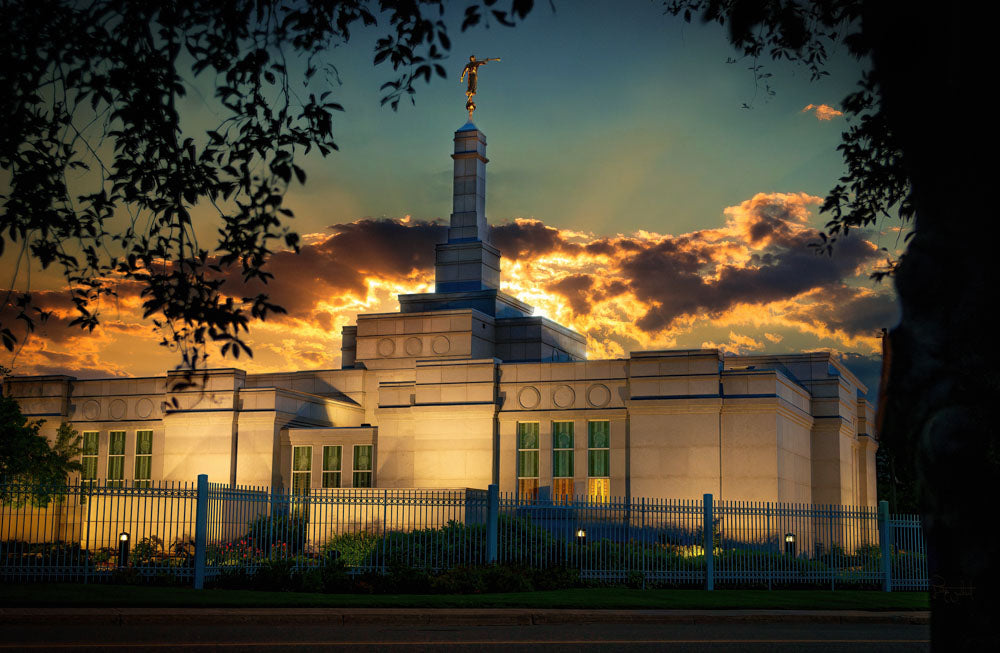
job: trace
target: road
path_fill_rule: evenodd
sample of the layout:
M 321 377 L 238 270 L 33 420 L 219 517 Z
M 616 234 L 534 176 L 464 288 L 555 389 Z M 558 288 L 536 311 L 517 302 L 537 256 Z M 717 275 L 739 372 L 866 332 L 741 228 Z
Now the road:
M 86 651 L 111 650 L 162 651 L 290 651 L 304 650 L 417 651 L 487 651 L 520 652 L 598 650 L 621 651 L 800 651 L 929 651 L 929 626 L 891 623 L 762 623 L 654 624 L 590 623 L 534 625 L 342 625 L 299 623 L 164 623 L 88 624 L 75 621 L 40 624 L 4 624 L 0 645 L 0 651 Z

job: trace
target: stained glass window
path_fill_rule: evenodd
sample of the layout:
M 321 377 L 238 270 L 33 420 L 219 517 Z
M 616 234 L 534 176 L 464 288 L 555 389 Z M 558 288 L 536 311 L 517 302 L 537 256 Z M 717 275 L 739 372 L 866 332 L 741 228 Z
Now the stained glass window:
M 86 432 L 82 433 L 83 440 L 81 460 L 81 486 L 93 485 L 96 484 L 99 452 L 99 433 L 94 431 Z
M 610 421 L 589 421 L 588 426 L 588 496 L 593 500 L 605 502 L 609 499 L 610 487 Z
M 338 445 L 323 447 L 323 469 L 322 484 L 323 488 L 339 488 L 341 484 L 342 458 L 342 447 Z
M 367 488 L 372 487 L 372 463 L 373 449 L 372 445 L 354 445 L 353 470 L 353 487 L 358 488 Z
M 554 498 L 558 501 L 570 500 L 573 496 L 574 456 L 574 422 L 553 422 L 552 427 L 553 467 L 553 482 Z
M 115 487 L 120 487 L 124 486 L 125 450 L 126 431 L 110 431 L 109 436 L 108 468 L 106 478 L 108 486 Z
M 539 422 L 526 422 L 517 424 L 517 471 L 519 495 L 523 498 L 535 498 L 537 494 L 539 470 Z
M 292 493 L 299 495 L 308 495 L 311 485 L 312 459 L 312 446 L 294 446 L 292 460 Z
M 135 487 L 151 487 L 151 473 L 152 451 L 153 431 L 149 430 L 140 430 L 136 432 L 136 447 L 135 454 L 134 475 Z

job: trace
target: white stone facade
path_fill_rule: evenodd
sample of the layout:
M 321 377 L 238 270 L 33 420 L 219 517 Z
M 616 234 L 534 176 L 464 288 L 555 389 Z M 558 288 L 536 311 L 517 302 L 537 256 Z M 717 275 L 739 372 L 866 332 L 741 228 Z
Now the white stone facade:
M 364 315 L 343 331 L 342 369 L 250 375 L 236 369 L 210 370 L 202 387 L 174 391 L 176 374 L 147 378 L 81 380 L 66 376 L 11 377 L 3 391 L 18 400 L 26 416 L 45 418 L 44 432 L 52 435 L 63 420 L 89 435 L 95 480 L 139 480 L 191 480 L 204 472 L 212 482 L 288 487 L 481 488 L 496 482 L 503 491 L 542 491 L 580 495 L 697 498 L 708 492 L 721 499 L 836 504 L 875 505 L 875 440 L 873 406 L 862 397 L 868 389 L 829 353 L 724 357 L 715 349 L 631 353 L 627 359 L 587 361 L 584 336 L 531 313 L 531 307 L 499 291 L 499 253 L 485 238 L 485 136 L 470 123 L 456 133 L 454 210 L 448 243 L 437 246 L 437 293 L 400 296 L 401 313 Z M 139 431 L 152 431 L 152 465 L 147 475 L 136 462 Z M 124 452 L 110 451 L 124 430 Z

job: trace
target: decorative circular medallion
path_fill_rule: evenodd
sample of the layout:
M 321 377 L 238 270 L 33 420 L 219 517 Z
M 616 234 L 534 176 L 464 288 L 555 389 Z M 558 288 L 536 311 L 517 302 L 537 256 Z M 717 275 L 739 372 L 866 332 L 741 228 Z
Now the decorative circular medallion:
M 420 354 L 422 350 L 422 341 L 416 337 L 409 337 L 405 343 L 405 350 L 408 355 L 412 356 L 416 356 Z
M 127 407 L 125 401 L 118 399 L 114 399 L 110 405 L 110 416 L 114 419 L 122 419 L 125 415 Z
M 440 335 L 432 341 L 432 348 L 435 353 L 441 355 L 446 354 L 450 349 L 450 340 L 446 336 Z
M 141 398 L 136 405 L 136 413 L 139 418 L 147 418 L 151 415 L 153 408 L 152 402 L 147 398 Z
M 521 407 L 527 409 L 532 409 L 538 406 L 540 399 L 540 394 L 537 388 L 530 386 L 526 386 L 521 389 L 518 394 L 518 400 Z
M 575 398 L 575 392 L 569 385 L 560 385 L 553 390 L 552 397 L 553 403 L 560 408 L 567 408 L 573 405 Z
M 83 413 L 86 418 L 90 420 L 97 420 L 100 414 L 100 403 L 95 400 L 88 400 L 83 407 Z
M 389 338 L 383 338 L 378 342 L 377 347 L 378 354 L 384 357 L 391 356 L 395 350 L 395 344 L 393 340 Z
M 606 406 L 610 401 L 611 397 L 611 393 L 608 387 L 603 384 L 592 384 L 587 391 L 587 401 L 591 406 L 600 408 Z

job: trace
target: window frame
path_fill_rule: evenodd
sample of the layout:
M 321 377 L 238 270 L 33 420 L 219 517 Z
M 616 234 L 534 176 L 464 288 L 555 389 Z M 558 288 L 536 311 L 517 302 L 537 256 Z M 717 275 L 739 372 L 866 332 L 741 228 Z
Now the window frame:
M 83 431 L 81 434 L 82 439 L 81 446 L 81 462 L 80 483 L 81 487 L 94 487 L 98 484 L 99 470 L 98 472 L 100 453 L 100 431 Z M 87 444 L 88 436 L 93 436 L 93 453 L 87 453 L 88 449 Z M 87 471 L 88 463 L 92 463 L 92 475 L 88 475 Z
M 291 468 L 291 479 L 290 488 L 291 494 L 303 496 L 307 496 L 310 492 L 311 488 L 312 464 L 312 445 L 292 445 Z M 300 459 L 296 452 L 300 450 L 306 450 L 307 452 L 304 458 L 307 464 L 306 469 L 298 469 L 297 464 Z M 300 479 L 304 479 L 304 487 L 298 485 L 302 480 Z
M 352 487 L 357 488 L 370 488 L 374 487 L 374 445 L 370 444 L 353 444 L 352 461 Z M 358 468 L 359 460 L 358 451 L 366 447 L 369 451 L 368 458 L 368 469 Z
M 571 420 L 555 420 L 551 422 L 552 454 L 553 499 L 558 502 L 572 501 L 574 493 L 575 447 L 575 422 Z M 557 440 L 562 434 L 558 432 L 561 428 L 556 425 L 568 425 L 569 446 L 557 446 L 560 444 Z M 564 460 L 568 459 L 568 471 L 563 469 L 564 473 L 559 473 L 560 459 Z
M 152 488 L 152 467 L 153 429 L 137 429 L 135 432 L 135 448 L 133 468 L 133 487 Z M 140 446 L 140 434 L 149 434 L 148 449 L 148 453 L 141 453 Z M 140 477 L 140 463 L 146 464 L 145 477 Z
M 123 430 L 109 430 L 109 441 L 107 459 L 107 469 L 105 483 L 106 487 L 125 487 L 125 469 L 126 447 L 127 431 Z M 114 453 L 115 449 L 115 441 L 120 434 L 121 449 L 120 453 Z
M 588 480 L 587 489 L 588 499 L 593 502 L 606 503 L 610 500 L 610 482 L 611 472 L 610 468 L 611 438 L 611 420 L 607 419 L 587 420 L 587 476 Z M 606 424 L 606 439 L 605 446 L 600 447 L 594 446 L 594 431 L 592 427 L 596 424 Z M 594 474 L 597 456 L 603 454 L 603 459 L 604 474 Z M 601 488 L 598 493 L 595 488 Z
M 516 427 L 515 443 L 516 447 L 516 475 L 519 499 L 537 499 L 540 471 L 540 422 L 530 421 L 518 421 Z M 523 447 L 522 430 L 523 426 L 534 426 L 534 447 Z M 524 475 L 524 461 L 531 459 L 532 453 L 534 461 L 533 465 L 534 471 L 534 476 Z
M 340 488 L 342 483 L 343 459 L 343 445 L 323 445 L 322 450 L 322 470 L 321 485 L 323 489 L 333 489 Z M 328 458 L 327 451 L 337 449 L 337 465 L 336 469 L 328 469 L 327 464 Z M 335 484 L 328 484 L 328 478 L 335 478 Z

